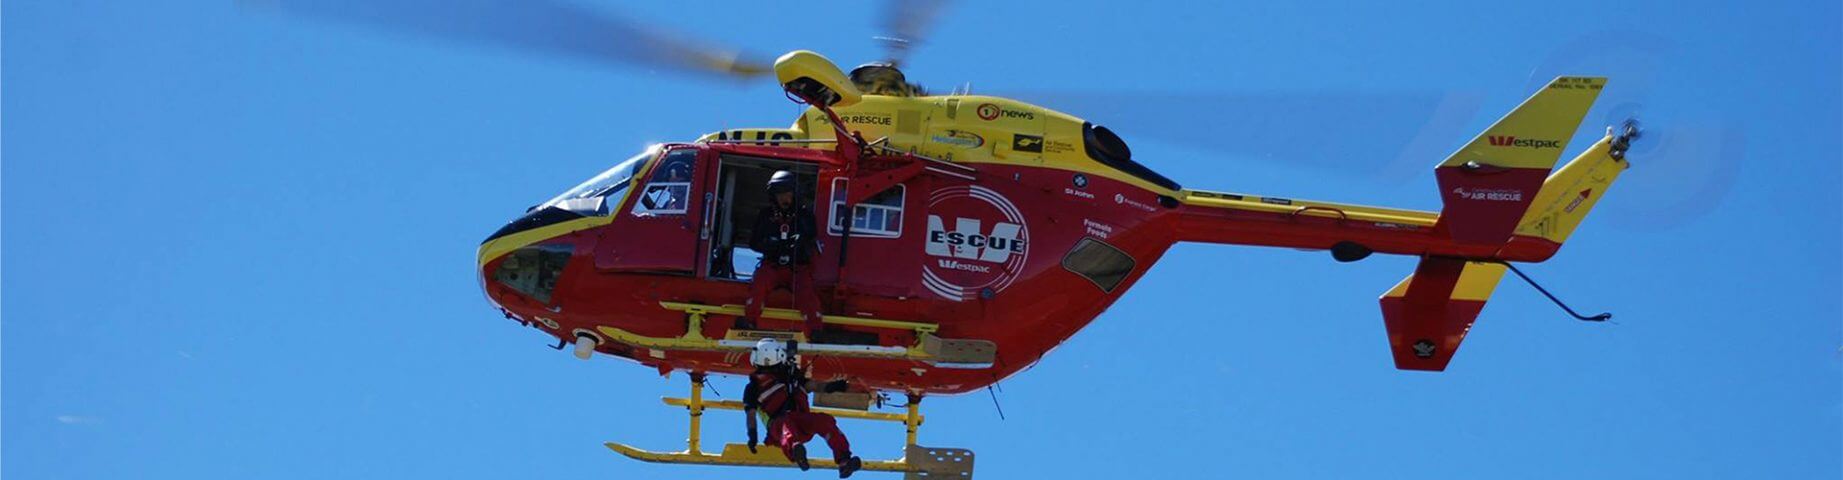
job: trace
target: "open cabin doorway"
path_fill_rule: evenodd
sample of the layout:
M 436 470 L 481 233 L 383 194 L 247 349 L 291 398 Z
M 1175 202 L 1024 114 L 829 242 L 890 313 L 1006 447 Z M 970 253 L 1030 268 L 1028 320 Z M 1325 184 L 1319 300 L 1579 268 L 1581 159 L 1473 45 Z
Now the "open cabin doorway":
M 797 179 L 795 192 L 796 198 L 818 215 L 822 210 L 817 198 L 818 165 L 768 158 L 737 155 L 721 155 L 716 186 L 717 191 L 712 240 L 709 253 L 708 278 L 749 282 L 760 259 L 760 255 L 748 247 L 752 227 L 759 212 L 771 203 L 765 188 L 769 180 L 775 171 L 786 170 L 795 173 Z

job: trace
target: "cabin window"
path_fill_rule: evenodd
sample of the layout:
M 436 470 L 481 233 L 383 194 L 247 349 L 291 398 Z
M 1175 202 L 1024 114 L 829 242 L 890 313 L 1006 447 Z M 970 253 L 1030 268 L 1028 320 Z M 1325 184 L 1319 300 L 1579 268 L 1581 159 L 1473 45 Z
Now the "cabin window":
M 1124 252 L 1104 242 L 1091 238 L 1085 238 L 1063 258 L 1061 263 L 1064 268 L 1089 280 L 1105 292 L 1111 293 L 1132 271 L 1136 262 Z
M 883 191 L 854 206 L 854 214 L 849 217 L 851 235 L 859 237 L 895 238 L 900 236 L 906 190 L 906 186 L 898 184 Z M 848 188 L 848 180 L 843 178 L 834 179 L 832 186 L 828 231 L 831 235 L 843 235 L 846 218 L 844 209 Z
M 687 211 L 691 187 L 691 180 L 695 161 L 698 151 L 694 149 L 679 149 L 668 152 L 660 161 L 641 196 L 635 204 L 633 213 L 640 215 L 683 214 Z

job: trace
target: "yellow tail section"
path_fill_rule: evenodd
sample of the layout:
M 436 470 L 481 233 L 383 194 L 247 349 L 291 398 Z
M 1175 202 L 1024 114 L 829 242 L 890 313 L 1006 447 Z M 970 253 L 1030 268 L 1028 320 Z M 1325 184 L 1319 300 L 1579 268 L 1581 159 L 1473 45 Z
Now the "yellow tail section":
M 1605 77 L 1558 77 L 1443 162 L 1438 167 L 1463 167 L 1472 162 L 1498 168 L 1529 168 L 1546 170 L 1552 168 L 1607 82 Z
M 1630 165 L 1624 159 L 1622 143 L 1637 133 L 1633 130 L 1627 132 L 1625 137 L 1616 137 L 1611 133 L 1548 177 L 1515 231 L 1516 235 L 1540 237 L 1559 244 L 1564 242 L 1578 226 L 1587 214 L 1605 194 L 1616 179 Z

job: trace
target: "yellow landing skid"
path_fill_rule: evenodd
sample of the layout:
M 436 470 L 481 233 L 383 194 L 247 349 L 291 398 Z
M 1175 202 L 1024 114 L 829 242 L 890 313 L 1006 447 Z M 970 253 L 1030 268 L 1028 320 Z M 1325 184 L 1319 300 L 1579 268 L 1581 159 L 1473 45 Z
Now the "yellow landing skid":
M 703 376 L 694 374 L 692 378 L 692 392 L 690 398 L 663 398 L 664 404 L 688 408 L 690 421 L 687 450 L 678 452 L 654 452 L 614 442 L 605 443 L 606 447 L 629 458 L 654 463 L 793 468 L 794 464 L 785 457 L 777 447 L 758 445 L 756 452 L 750 452 L 745 444 L 727 443 L 719 454 L 704 453 L 701 449 L 701 417 L 706 409 L 743 410 L 740 401 L 703 401 Z M 814 407 L 812 411 L 844 418 L 903 423 L 906 428 L 905 457 L 895 460 L 861 460 L 864 471 L 905 472 L 905 479 L 932 479 L 945 478 L 968 479 L 972 477 L 973 455 L 970 450 L 918 446 L 915 442 L 923 417 L 919 412 L 919 397 L 911 396 L 905 414 L 898 414 Z M 822 458 L 811 458 L 810 466 L 823 469 L 837 469 L 836 461 Z
M 828 324 L 906 330 L 912 332 L 917 340 L 908 346 L 856 345 L 805 343 L 804 335 L 795 333 L 790 337 L 802 341 L 798 350 L 801 355 L 908 360 L 925 362 L 940 368 L 989 368 L 995 359 L 996 345 L 988 340 L 967 340 L 941 339 L 935 335 L 939 327 L 933 324 L 825 314 L 821 319 Z M 740 305 L 714 306 L 661 301 L 662 308 L 687 313 L 687 332 L 679 337 L 650 337 L 607 326 L 598 327 L 597 331 L 615 342 L 651 349 L 693 351 L 745 351 L 751 349 L 760 337 L 788 337 L 788 332 L 744 331 L 731 331 L 730 338 L 714 339 L 705 337 L 702 332 L 704 320 L 711 314 L 741 316 L 744 310 Z M 798 321 L 801 317 L 796 310 L 765 308 L 762 313 L 763 318 Z

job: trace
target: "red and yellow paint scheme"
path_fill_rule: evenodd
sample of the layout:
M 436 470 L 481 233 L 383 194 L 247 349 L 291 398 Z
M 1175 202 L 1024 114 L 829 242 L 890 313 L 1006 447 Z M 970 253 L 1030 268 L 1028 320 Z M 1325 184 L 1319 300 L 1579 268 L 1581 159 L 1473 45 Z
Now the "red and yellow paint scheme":
M 1435 168 L 1444 207 L 1439 213 L 1188 189 L 1137 162 L 1124 142 L 1105 128 L 1064 113 L 1003 98 L 970 95 L 900 96 L 861 93 L 815 53 L 796 51 L 776 66 L 784 84 L 819 83 L 827 94 L 788 128 L 718 131 L 696 142 L 657 145 L 508 224 L 481 244 L 477 263 L 487 296 L 506 314 L 587 351 L 624 358 L 664 371 L 741 374 L 752 368 L 737 348 L 753 335 L 730 328 L 749 287 L 734 259 L 750 211 L 738 205 L 766 201 L 759 184 L 745 181 L 776 168 L 803 175 L 803 196 L 823 225 L 815 270 L 829 325 L 854 334 L 856 350 L 809 363 L 814 378 L 848 378 L 855 388 L 923 395 L 963 393 L 986 387 L 1037 362 L 1115 302 L 1177 241 L 1329 250 L 1345 262 L 1376 253 L 1420 256 L 1420 267 L 1380 299 L 1390 346 L 1399 369 L 1443 371 L 1506 268 L 1500 262 L 1540 262 L 1552 257 L 1626 166 L 1624 137 L 1609 134 L 1558 170 L 1551 171 L 1606 79 L 1559 77 Z M 791 313 L 772 308 L 760 328 L 794 330 Z M 971 357 L 946 355 L 927 342 L 988 351 Z M 787 292 L 777 292 L 767 306 L 789 307 Z

